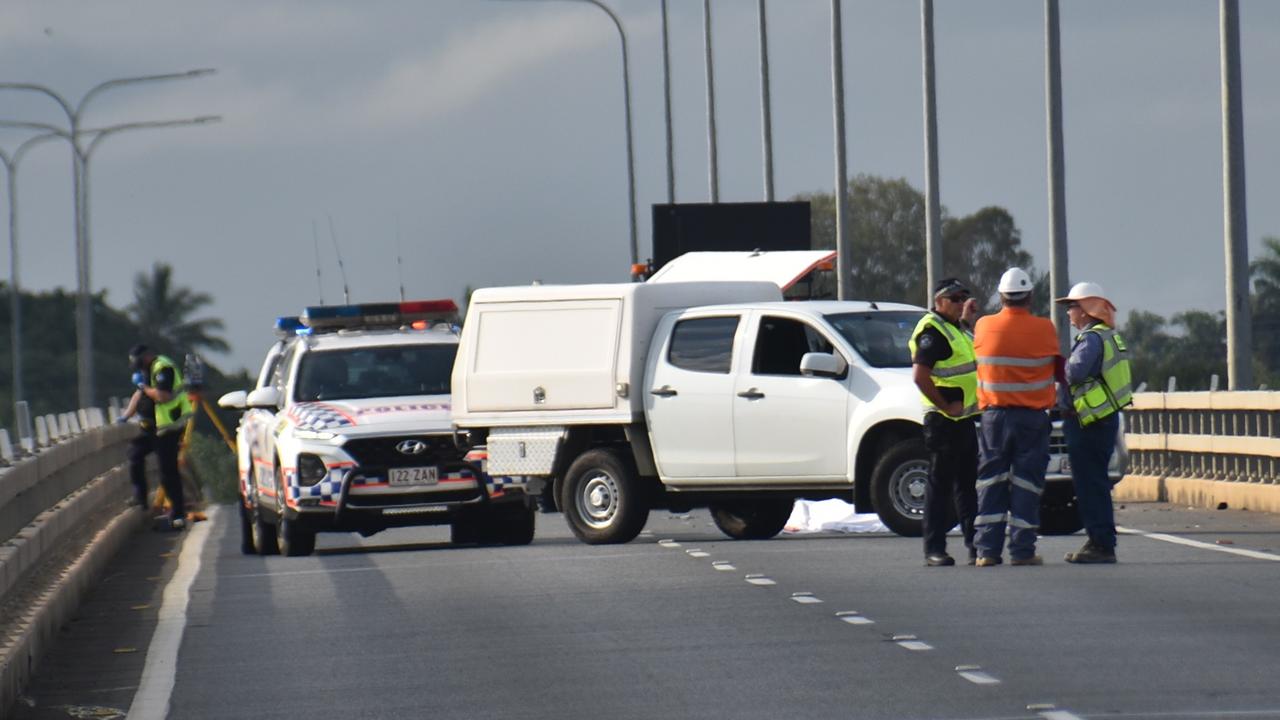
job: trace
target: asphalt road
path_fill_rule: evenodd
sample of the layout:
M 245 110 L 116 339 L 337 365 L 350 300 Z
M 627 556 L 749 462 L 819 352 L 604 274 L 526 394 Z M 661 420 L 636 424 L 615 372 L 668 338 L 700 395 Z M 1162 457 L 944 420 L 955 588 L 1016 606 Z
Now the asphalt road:
M 643 536 L 628 545 L 590 547 L 573 540 L 559 515 L 542 515 L 532 546 L 509 548 L 449 547 L 446 529 L 396 530 L 375 536 L 325 535 L 310 558 L 241 556 L 234 514 L 227 509 L 182 536 L 147 533 L 119 557 L 39 673 L 13 720 L 122 716 L 134 702 L 134 718 L 169 706 L 169 718 L 864 718 L 869 719 L 1280 718 L 1280 517 L 1237 510 L 1210 511 L 1135 503 L 1117 512 L 1122 526 L 1151 534 L 1122 536 L 1117 566 L 1072 567 L 1060 558 L 1083 542 L 1080 536 L 1041 539 L 1044 567 L 924 568 L 919 540 L 887 535 L 796 535 L 755 542 L 729 542 L 704 513 L 654 513 Z

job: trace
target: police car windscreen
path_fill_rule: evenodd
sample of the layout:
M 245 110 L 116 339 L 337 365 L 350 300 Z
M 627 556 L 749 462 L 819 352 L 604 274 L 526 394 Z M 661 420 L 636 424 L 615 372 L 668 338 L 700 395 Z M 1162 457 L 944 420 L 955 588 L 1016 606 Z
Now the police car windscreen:
M 295 400 L 301 402 L 310 401 L 446 394 L 450 393 L 450 378 L 457 346 L 452 344 L 424 344 L 314 351 L 306 354 L 301 361 Z
M 827 321 L 847 340 L 869 365 L 882 368 L 911 367 L 909 343 L 913 330 L 923 313 L 919 311 L 878 311 L 825 315 Z

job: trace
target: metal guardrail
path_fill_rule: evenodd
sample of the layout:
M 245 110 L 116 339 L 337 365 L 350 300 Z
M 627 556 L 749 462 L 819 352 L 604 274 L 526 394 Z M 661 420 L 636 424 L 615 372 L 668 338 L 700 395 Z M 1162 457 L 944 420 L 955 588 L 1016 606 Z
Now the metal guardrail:
M 1166 478 L 1183 478 L 1275 486 L 1280 484 L 1280 392 L 1211 392 L 1139 393 L 1134 396 L 1134 405 L 1126 411 L 1126 443 L 1130 453 L 1128 470 L 1131 475 Z

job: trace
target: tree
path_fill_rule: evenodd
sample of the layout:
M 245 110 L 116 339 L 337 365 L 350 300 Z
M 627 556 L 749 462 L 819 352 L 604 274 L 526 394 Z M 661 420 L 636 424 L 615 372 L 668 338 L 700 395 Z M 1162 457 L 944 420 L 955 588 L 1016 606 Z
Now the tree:
M 212 303 L 212 296 L 183 287 L 174 287 L 172 280 L 172 267 L 165 263 L 157 262 L 153 266 L 150 274 L 137 273 L 134 283 L 134 301 L 125 311 L 138 327 L 141 341 L 164 352 L 177 353 L 193 352 L 201 349 L 222 352 L 230 350 L 227 341 L 213 333 L 223 329 L 223 322 L 216 318 L 191 319 L 192 314 Z
M 863 298 L 924 304 L 929 300 L 925 267 L 925 200 L 923 194 L 904 179 L 889 179 L 859 174 L 848 185 L 852 217 L 850 237 L 853 245 L 853 286 L 856 294 Z M 1038 282 L 1037 306 L 1042 313 L 1047 307 L 1047 282 L 1044 275 L 1035 271 L 1031 256 L 1021 246 L 1021 234 L 1010 212 L 994 205 L 960 218 L 954 218 L 942 207 L 943 276 L 957 276 L 972 287 L 987 311 L 995 310 L 999 303 L 995 290 L 1000 275 L 1010 267 L 1022 267 Z M 811 248 L 835 248 L 835 202 L 833 194 L 815 193 L 796 197 L 811 204 Z
M 1252 324 L 1255 374 L 1259 380 L 1273 387 L 1280 383 L 1280 237 L 1271 236 L 1262 238 L 1264 254 L 1250 263 L 1250 276 L 1252 283 Z

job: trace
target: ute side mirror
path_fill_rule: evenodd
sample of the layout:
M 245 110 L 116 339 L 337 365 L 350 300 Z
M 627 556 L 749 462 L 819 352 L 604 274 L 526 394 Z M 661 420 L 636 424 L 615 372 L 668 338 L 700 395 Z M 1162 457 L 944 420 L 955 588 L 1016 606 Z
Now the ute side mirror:
M 263 387 L 254 390 L 247 395 L 246 404 L 247 408 L 276 410 L 279 407 L 280 393 L 275 387 Z
M 800 364 L 800 371 L 803 376 L 813 377 L 838 378 L 844 376 L 848 366 L 846 361 L 839 354 L 811 352 L 802 356 Z
M 227 393 L 220 397 L 218 401 L 219 407 L 227 409 L 240 410 L 246 410 L 246 405 L 247 395 L 246 391 L 240 390 Z

